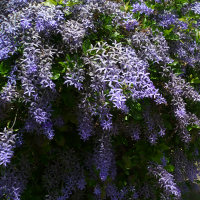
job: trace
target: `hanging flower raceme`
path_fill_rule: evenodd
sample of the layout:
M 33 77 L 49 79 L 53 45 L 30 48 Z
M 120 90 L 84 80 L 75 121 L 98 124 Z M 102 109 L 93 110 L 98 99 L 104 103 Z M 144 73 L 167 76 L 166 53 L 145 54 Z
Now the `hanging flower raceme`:
M 34 198 L 50 200 L 83 199 L 110 199 L 114 200 L 133 199 L 181 199 L 183 185 L 195 183 L 199 172 L 196 165 L 199 161 L 198 155 L 200 122 L 199 65 L 200 51 L 199 28 L 199 2 L 186 2 L 178 5 L 176 1 L 144 0 L 125 1 L 103 0 L 0 0 L 0 130 L 0 199 L 11 199 L 16 200 Z M 9 129 L 9 125 L 17 111 L 13 126 Z M 28 156 L 23 160 L 21 154 Z

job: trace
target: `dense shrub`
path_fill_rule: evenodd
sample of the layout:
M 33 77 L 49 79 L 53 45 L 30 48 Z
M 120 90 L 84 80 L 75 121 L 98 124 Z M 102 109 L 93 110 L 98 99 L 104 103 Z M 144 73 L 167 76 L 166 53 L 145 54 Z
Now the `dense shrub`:
M 117 0 L 0 0 L 0 130 L 0 199 L 7 200 L 25 200 L 106 199 L 116 200 L 141 199 L 182 199 L 184 195 L 194 184 L 198 183 L 198 164 L 200 160 L 199 150 L 200 146 L 200 86 L 200 3 L 192 0 L 166 0 L 128 1 Z

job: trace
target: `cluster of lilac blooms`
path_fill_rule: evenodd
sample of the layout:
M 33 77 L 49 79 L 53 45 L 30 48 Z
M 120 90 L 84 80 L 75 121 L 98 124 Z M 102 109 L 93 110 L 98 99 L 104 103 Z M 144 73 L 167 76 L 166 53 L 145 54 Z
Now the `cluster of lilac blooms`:
M 150 163 L 146 168 L 148 176 L 153 179 L 155 184 L 127 181 L 125 185 L 121 187 L 117 184 L 118 179 L 117 172 L 122 173 L 119 169 L 117 149 L 113 144 L 113 138 L 120 136 L 130 139 L 131 143 L 135 144 L 140 141 L 144 141 L 153 148 L 163 139 L 177 136 L 184 145 L 189 145 L 192 140 L 193 136 L 188 129 L 189 126 L 200 127 L 199 115 L 189 110 L 187 104 L 190 101 L 198 104 L 200 97 L 199 91 L 186 81 L 186 71 L 193 70 L 198 71 L 200 56 L 200 44 L 194 40 L 193 31 L 189 32 L 187 23 L 180 20 L 178 14 L 167 10 L 160 11 L 150 8 L 145 1 L 133 1 L 129 9 L 125 9 L 126 4 L 122 2 L 106 0 L 88 0 L 78 1 L 72 0 L 54 1 L 56 5 L 49 3 L 52 1 L 32 0 L 0 0 L 0 67 L 10 60 L 10 70 L 5 77 L 6 81 L 0 88 L 0 118 L 2 122 L 0 136 L 0 198 L 19 200 L 25 189 L 32 172 L 30 160 L 20 155 L 19 167 L 15 162 L 17 155 L 14 150 L 23 148 L 23 137 L 30 133 L 39 139 L 44 137 L 53 143 L 58 126 L 65 126 L 63 116 L 56 113 L 56 107 L 61 95 L 61 91 L 67 88 L 73 88 L 77 96 L 76 109 L 71 111 L 77 116 L 74 134 L 78 133 L 81 140 L 85 144 L 93 144 L 93 150 L 86 155 L 79 152 L 67 149 L 61 150 L 54 149 L 48 154 L 54 158 L 46 168 L 42 180 L 46 192 L 45 199 L 47 200 L 84 199 L 87 189 L 98 199 L 108 198 L 113 200 L 134 199 L 156 199 L 154 189 L 161 191 L 159 199 L 181 199 L 181 189 L 176 185 L 189 179 L 192 182 L 197 179 L 198 170 L 194 164 L 198 160 L 189 160 L 181 149 L 177 150 L 172 156 L 175 169 L 173 173 L 168 172 L 164 167 L 168 164 Z M 84 50 L 85 41 L 93 34 L 99 37 L 103 23 L 100 19 L 103 15 L 111 18 L 111 23 L 106 26 L 125 35 L 122 39 L 98 38 L 90 42 L 88 49 Z M 72 56 L 71 66 L 65 65 L 58 79 L 54 76 L 54 68 L 59 65 L 56 60 L 63 59 L 66 55 L 78 55 L 78 58 Z M 174 128 L 167 130 L 165 111 L 174 119 Z M 193 14 L 200 15 L 200 4 L 196 2 L 188 6 Z M 141 25 L 144 19 L 154 20 L 155 28 L 143 28 Z M 173 34 L 180 38 L 175 40 L 166 39 L 164 29 L 171 29 Z M 181 64 L 182 76 L 177 75 L 172 66 L 178 59 Z M 136 118 L 135 105 L 142 105 L 140 122 Z M 89 177 L 96 181 L 92 192 L 88 183 Z M 16 117 L 12 128 L 9 128 L 8 122 L 13 121 L 13 112 Z M 196 29 L 195 24 L 192 30 Z M 153 73 L 157 73 L 155 78 Z M 36 142 L 40 145 L 40 141 Z
M 175 199 L 179 199 L 181 195 L 180 189 L 179 189 L 174 181 L 173 175 L 168 172 L 160 165 L 159 165 L 152 164 L 148 166 L 149 173 L 156 177 L 158 180 L 158 184 L 159 186 L 164 188 L 164 193 L 166 193 L 166 196 L 171 197 L 169 196 L 174 195 Z
M 141 3 L 137 3 L 133 4 L 132 12 L 134 13 L 139 12 L 141 14 L 145 13 L 143 14 L 148 15 L 149 15 L 153 13 L 153 9 L 150 8 L 146 6 L 147 5 L 143 2 L 139 2 Z

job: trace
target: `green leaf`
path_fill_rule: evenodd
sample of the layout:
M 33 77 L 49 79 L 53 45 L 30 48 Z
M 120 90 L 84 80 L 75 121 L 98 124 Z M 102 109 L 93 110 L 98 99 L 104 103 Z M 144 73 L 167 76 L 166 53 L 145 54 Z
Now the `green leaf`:
M 56 73 L 56 75 L 55 73 L 51 79 L 53 80 L 57 80 L 60 76 L 60 73 Z
M 190 131 L 194 129 L 200 129 L 200 126 L 196 125 L 188 125 L 187 128 L 188 131 Z
M 116 39 L 119 38 L 123 38 L 124 36 L 119 33 L 116 31 L 110 36 Z
M 171 66 L 175 66 L 179 64 L 179 62 L 178 61 L 174 61 L 174 62 L 167 65 Z
M 79 0 L 70 0 L 67 2 L 67 6 L 71 7 L 77 4 L 79 4 Z
M 197 77 L 195 78 L 194 78 L 189 82 L 195 84 L 199 84 L 200 83 L 200 79 Z
M 122 158 L 123 162 L 123 165 L 122 165 L 125 170 L 126 171 L 132 168 L 133 166 L 133 162 L 130 156 L 126 155 L 125 154 Z
M 170 120 L 169 121 L 170 117 L 167 117 L 167 114 L 164 118 L 164 126 L 169 130 L 173 130 L 173 126 Z
M 124 8 L 126 12 L 132 7 L 129 5 L 130 1 L 129 1 L 125 4 L 125 8 Z
M 87 50 L 91 48 L 91 43 L 89 39 L 87 39 L 83 42 L 82 47 L 84 54 L 86 54 Z
M 142 109 L 141 105 L 142 104 L 138 103 L 135 105 L 135 109 L 138 111 L 141 111 Z
M 169 36 L 171 32 L 172 32 L 174 28 L 173 27 L 168 30 L 164 30 L 164 36 Z
M 43 3 L 46 7 L 47 6 L 51 7 L 53 5 L 57 5 L 58 4 L 56 0 L 47 0 Z
M 112 31 L 113 29 L 112 25 L 106 25 L 105 28 L 107 30 Z
M 161 162 L 161 158 L 163 157 L 163 153 L 161 151 L 157 151 L 156 153 L 151 156 L 151 160 L 155 162 L 160 164 Z
M 163 143 L 162 142 L 159 146 L 159 150 L 163 151 L 162 152 L 169 149 L 169 146 Z
M 169 172 L 173 172 L 174 170 L 174 166 L 172 165 L 169 165 L 165 166 L 165 169 Z
M 142 120 L 143 118 L 143 117 L 141 113 L 135 113 L 132 117 L 136 120 Z
M 0 64 L 0 74 L 4 76 L 8 74 L 7 73 L 9 72 L 9 67 L 6 65 L 4 64 L 6 63 L 2 62 Z

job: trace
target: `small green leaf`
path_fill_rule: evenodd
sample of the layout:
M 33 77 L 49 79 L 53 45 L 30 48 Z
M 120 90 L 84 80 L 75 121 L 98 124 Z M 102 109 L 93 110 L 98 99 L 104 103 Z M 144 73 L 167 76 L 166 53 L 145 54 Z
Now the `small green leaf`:
M 159 144 L 161 145 L 158 145 L 159 150 L 162 152 L 169 149 L 169 146 L 163 143 Z
M 175 66 L 179 64 L 179 62 L 178 61 L 174 61 L 174 62 L 167 65 L 171 66 Z
M 168 165 L 164 168 L 169 172 L 173 172 L 174 170 L 174 166 L 172 165 Z
M 60 73 L 57 73 L 56 75 L 55 73 L 51 79 L 53 80 L 57 80 L 60 76 Z
M 189 125 L 188 127 L 187 125 L 187 130 L 190 131 L 194 129 L 200 129 L 200 126 L 196 125 Z
M 163 153 L 161 151 L 159 152 L 158 152 L 154 155 L 152 155 L 151 160 L 156 162 L 157 163 L 161 163 L 161 158 L 163 157 Z
M 123 162 L 123 167 L 127 170 L 131 169 L 133 167 L 133 163 L 130 156 L 126 155 L 125 154 L 122 158 Z
M 116 30 L 111 36 L 111 37 L 118 38 L 119 36 L 122 37 L 124 36 L 120 35 L 120 32 L 119 34 Z
M 0 74 L 4 76 L 6 76 L 6 75 L 9 71 L 9 67 L 7 65 L 6 66 L 4 62 L 1 62 L 0 65 Z
M 172 32 L 174 28 L 173 27 L 168 30 L 164 30 L 164 36 L 169 36 L 171 32 Z
M 190 82 L 190 83 L 199 84 L 200 83 L 200 79 L 197 77 L 195 78 L 193 78 Z
M 113 29 L 112 25 L 106 25 L 105 28 L 107 30 L 112 31 Z
M 57 1 L 55 0 L 47 0 L 43 3 L 46 7 L 47 6 L 51 7 L 53 5 L 57 5 Z
M 87 50 L 91 48 L 91 43 L 89 39 L 87 39 L 83 42 L 82 47 L 84 54 L 86 54 Z
M 142 120 L 143 118 L 142 114 L 140 113 L 135 113 L 133 116 L 134 119 L 137 120 Z
M 169 130 L 173 130 L 173 126 L 171 122 L 167 119 L 164 119 L 164 126 Z
M 71 7 L 77 4 L 79 4 L 79 1 L 77 0 L 70 0 L 67 2 L 67 6 Z

